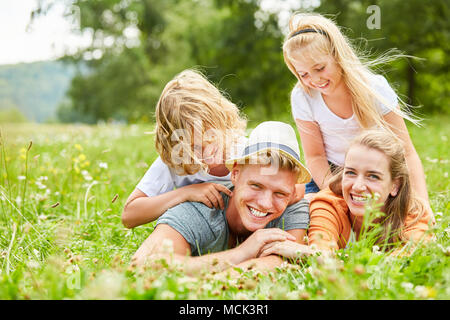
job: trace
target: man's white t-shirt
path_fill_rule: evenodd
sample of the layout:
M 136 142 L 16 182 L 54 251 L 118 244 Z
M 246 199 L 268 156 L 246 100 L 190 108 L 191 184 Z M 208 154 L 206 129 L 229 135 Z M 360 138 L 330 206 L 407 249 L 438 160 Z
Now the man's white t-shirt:
M 231 181 L 231 173 L 225 176 L 220 177 L 208 174 L 202 170 L 192 175 L 177 175 L 174 170 L 166 165 L 159 156 L 152 164 L 136 187 L 138 189 L 150 197 L 162 194 L 170 191 L 176 188 L 179 188 L 188 185 L 211 181 Z M 230 158 L 234 158 L 240 156 L 244 149 L 248 138 L 242 137 L 237 144 L 230 149 Z
M 324 100 L 320 92 L 316 90 L 311 90 L 311 96 L 306 93 L 296 85 L 291 94 L 291 100 L 292 112 L 294 119 L 316 122 L 320 128 L 328 161 L 339 166 L 343 166 L 345 154 L 350 143 L 362 130 L 354 113 L 350 118 L 344 119 L 338 116 L 329 109 Z M 383 116 L 395 109 L 398 104 L 398 98 L 396 94 L 383 76 L 379 75 L 369 77 L 370 84 L 374 91 L 386 101 L 388 105 L 378 104 L 378 110 Z

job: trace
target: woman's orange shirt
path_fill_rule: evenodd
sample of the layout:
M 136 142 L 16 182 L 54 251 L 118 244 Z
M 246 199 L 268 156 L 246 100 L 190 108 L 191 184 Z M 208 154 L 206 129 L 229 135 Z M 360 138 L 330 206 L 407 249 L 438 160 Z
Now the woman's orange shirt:
M 339 249 L 344 248 L 349 241 L 352 228 L 351 221 L 347 204 L 341 196 L 335 194 L 328 187 L 318 193 L 310 203 L 310 225 L 308 232 L 309 245 L 314 244 L 320 249 Z M 409 213 L 406 219 L 402 235 L 404 239 L 416 242 L 420 241 L 429 228 L 429 224 L 433 224 L 431 212 L 426 212 L 418 219 L 418 213 Z

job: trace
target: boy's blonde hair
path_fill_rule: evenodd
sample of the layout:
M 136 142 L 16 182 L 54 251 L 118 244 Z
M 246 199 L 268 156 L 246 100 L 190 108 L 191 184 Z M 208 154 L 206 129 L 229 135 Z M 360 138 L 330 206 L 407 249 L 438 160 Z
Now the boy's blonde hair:
M 231 102 L 210 82 L 200 72 L 193 70 L 185 70 L 168 82 L 162 92 L 156 107 L 156 130 L 155 146 L 163 162 L 175 170 L 178 175 L 193 174 L 201 170 L 207 171 L 207 166 L 193 149 L 195 143 L 202 144 L 205 140 L 204 135 L 207 131 L 210 135 L 208 142 L 217 142 L 222 147 L 228 145 L 225 141 L 232 143 L 245 134 L 246 120 L 241 115 L 236 105 Z
M 298 80 L 298 85 L 310 94 L 309 88 L 303 85 L 301 78 L 292 64 L 293 57 L 298 55 L 315 60 L 314 58 L 321 55 L 331 55 L 342 70 L 343 80 L 350 91 L 352 98 L 352 108 L 355 115 L 362 128 L 369 128 L 375 125 L 391 130 L 377 110 L 377 104 L 382 103 L 399 115 L 417 124 L 418 120 L 412 116 L 407 109 L 390 106 L 385 99 L 375 92 L 368 81 L 370 75 L 374 73 L 368 67 L 387 62 L 388 62 L 404 55 L 385 54 L 376 59 L 363 64 L 356 54 L 349 41 L 342 33 L 337 25 L 331 20 L 319 14 L 303 13 L 297 13 L 292 16 L 289 23 L 289 33 L 283 45 L 283 53 L 285 62 L 290 70 Z M 312 29 L 317 32 L 307 32 L 296 35 L 293 35 L 297 32 L 306 29 Z M 399 99 L 399 103 L 402 107 L 408 105 Z

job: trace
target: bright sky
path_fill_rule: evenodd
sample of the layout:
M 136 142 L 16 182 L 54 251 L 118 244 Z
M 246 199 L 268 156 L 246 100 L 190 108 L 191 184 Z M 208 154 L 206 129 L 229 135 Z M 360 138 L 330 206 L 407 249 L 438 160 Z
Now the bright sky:
M 72 31 L 73 28 L 68 20 L 64 18 L 64 1 L 55 1 L 55 5 L 49 13 L 35 20 L 27 31 L 27 27 L 30 21 L 30 15 L 33 9 L 37 7 L 38 0 L 0 0 L 0 65 L 47 60 L 50 60 L 62 56 L 65 52 L 72 53 L 79 47 L 84 47 L 88 46 L 91 40 L 91 36 L 88 32 L 82 36 Z M 280 20 L 286 23 L 288 18 L 286 9 L 299 8 L 299 0 L 285 0 L 281 1 L 273 0 L 261 0 L 261 8 L 270 12 L 278 12 Z M 319 0 L 302 0 L 308 6 L 314 4 L 318 5 Z
M 55 5 L 49 14 L 36 20 L 27 31 L 27 27 L 29 23 L 31 11 L 37 7 L 37 0 L 0 0 L 0 65 L 53 59 L 63 55 L 66 49 L 71 52 L 79 46 L 87 45 L 90 40 L 88 36 L 82 37 L 71 32 L 71 24 L 63 17 L 64 7 L 60 4 Z

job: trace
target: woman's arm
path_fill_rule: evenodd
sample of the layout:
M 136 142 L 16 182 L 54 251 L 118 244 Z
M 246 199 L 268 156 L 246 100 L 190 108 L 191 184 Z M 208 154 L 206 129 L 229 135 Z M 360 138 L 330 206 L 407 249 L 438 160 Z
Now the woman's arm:
M 319 188 L 322 189 L 328 185 L 328 180 L 331 176 L 331 174 L 324 147 L 323 138 L 319 127 L 317 123 L 310 121 L 305 121 L 296 119 L 297 128 L 299 132 L 302 146 L 307 166 L 311 172 L 313 179 Z
M 412 186 L 416 193 L 421 198 L 426 202 L 427 206 L 429 206 L 429 201 L 424 172 L 422 164 L 409 135 L 404 119 L 400 116 L 393 112 L 390 112 L 384 116 L 384 120 L 389 124 L 392 131 L 402 140 L 404 144 L 406 161 L 408 166 Z

